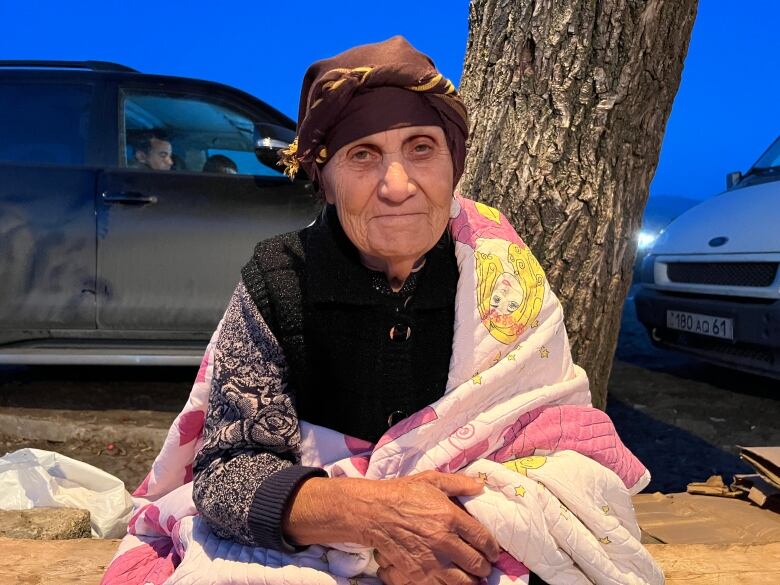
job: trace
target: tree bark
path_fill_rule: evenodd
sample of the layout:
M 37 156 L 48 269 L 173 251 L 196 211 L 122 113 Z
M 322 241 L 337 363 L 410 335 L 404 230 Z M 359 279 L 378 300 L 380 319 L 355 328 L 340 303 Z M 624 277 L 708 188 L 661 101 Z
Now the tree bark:
M 589 374 L 594 404 L 602 409 L 606 403 L 606 389 L 618 336 L 622 307 L 631 281 L 637 233 L 658 159 L 663 133 L 679 83 L 698 0 L 472 0 L 469 19 L 469 38 L 460 91 L 471 113 L 469 152 L 461 192 L 502 210 L 543 265 L 550 283 L 563 305 L 574 358 Z

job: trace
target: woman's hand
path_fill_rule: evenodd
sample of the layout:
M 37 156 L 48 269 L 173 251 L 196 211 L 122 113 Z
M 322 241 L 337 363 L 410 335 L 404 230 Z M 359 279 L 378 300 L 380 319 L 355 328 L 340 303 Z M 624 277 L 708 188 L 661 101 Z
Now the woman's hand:
M 494 538 L 480 523 L 450 499 L 456 496 L 480 494 L 484 485 L 470 477 L 429 471 L 407 477 L 387 480 L 311 478 L 303 484 L 294 498 L 283 527 L 285 534 L 299 544 L 338 542 L 351 542 L 375 548 L 380 566 L 379 576 L 387 585 L 426 584 L 441 584 L 454 585 L 478 583 L 479 578 L 488 576 L 500 550 Z

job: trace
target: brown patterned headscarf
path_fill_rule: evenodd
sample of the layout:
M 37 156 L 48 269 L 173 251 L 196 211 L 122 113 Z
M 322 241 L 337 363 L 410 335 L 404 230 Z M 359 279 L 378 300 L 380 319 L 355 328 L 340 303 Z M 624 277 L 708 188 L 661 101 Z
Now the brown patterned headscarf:
M 320 170 L 337 150 L 349 142 L 384 130 L 419 125 L 436 125 L 443 128 L 453 160 L 454 184 L 458 181 L 464 168 L 468 130 L 467 112 L 452 83 L 437 71 L 432 60 L 415 49 L 400 35 L 382 42 L 355 47 L 333 57 L 319 61 L 310 66 L 304 78 L 300 100 L 296 141 L 282 152 L 282 163 L 286 166 L 285 173 L 292 178 L 302 166 L 312 180 L 319 181 Z

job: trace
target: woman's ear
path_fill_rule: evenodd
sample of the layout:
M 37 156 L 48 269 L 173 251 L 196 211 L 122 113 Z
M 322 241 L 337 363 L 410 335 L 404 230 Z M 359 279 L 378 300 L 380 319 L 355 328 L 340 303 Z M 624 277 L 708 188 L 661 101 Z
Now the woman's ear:
M 329 197 L 325 190 L 321 187 L 320 188 L 319 192 L 318 190 L 318 195 L 323 203 L 326 204 L 333 204 L 335 201 L 333 197 Z
M 326 185 L 326 180 L 325 176 L 321 174 L 318 181 L 314 182 L 317 187 L 317 192 L 320 196 L 323 202 L 330 204 L 335 204 L 335 198 L 333 195 L 334 190 Z
M 319 181 L 313 180 L 307 188 L 308 192 L 312 193 L 315 198 L 319 199 L 322 203 L 326 202 L 325 194 Z

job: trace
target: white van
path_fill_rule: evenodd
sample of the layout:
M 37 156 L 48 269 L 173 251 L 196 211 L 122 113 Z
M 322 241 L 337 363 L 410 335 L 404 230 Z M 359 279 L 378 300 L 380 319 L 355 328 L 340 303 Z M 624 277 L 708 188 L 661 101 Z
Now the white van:
M 780 222 L 780 136 L 745 174 L 732 173 L 727 176 L 727 190 L 682 214 L 661 233 L 644 259 L 640 271 L 640 289 L 635 299 L 638 316 L 657 346 L 678 350 L 718 364 L 780 379 Z

